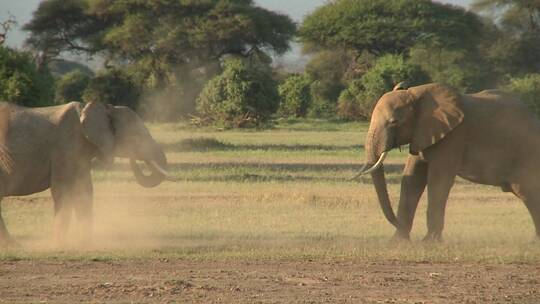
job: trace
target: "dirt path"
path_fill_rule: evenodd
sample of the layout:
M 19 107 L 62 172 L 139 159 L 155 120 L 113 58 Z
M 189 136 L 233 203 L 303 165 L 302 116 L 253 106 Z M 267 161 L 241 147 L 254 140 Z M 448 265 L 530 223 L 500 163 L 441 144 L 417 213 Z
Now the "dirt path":
M 162 261 L 146 261 L 94 262 L 74 262 L 26 261 L 0 262 L 0 303 L 22 302 L 61 303 L 89 302 L 186 303 L 406 303 L 540 303 L 540 266 L 526 265 L 504 265 L 393 263 L 373 263 L 369 264 L 348 262 L 337 263 L 301 262 L 219 262 Z

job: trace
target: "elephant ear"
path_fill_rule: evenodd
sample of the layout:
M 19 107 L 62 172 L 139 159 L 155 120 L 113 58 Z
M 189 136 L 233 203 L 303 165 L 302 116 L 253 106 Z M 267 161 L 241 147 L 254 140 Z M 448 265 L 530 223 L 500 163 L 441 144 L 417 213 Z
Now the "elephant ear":
M 408 91 L 414 96 L 417 115 L 417 121 L 410 147 L 410 152 L 415 155 L 444 138 L 450 132 L 460 124 L 464 118 L 464 114 L 462 110 L 461 95 L 451 87 L 438 84 L 430 84 L 409 89 Z
M 80 119 L 84 136 L 99 150 L 101 159 L 112 162 L 112 157 L 115 144 L 114 135 L 109 113 L 110 111 L 107 106 L 99 102 L 89 102 L 82 110 Z

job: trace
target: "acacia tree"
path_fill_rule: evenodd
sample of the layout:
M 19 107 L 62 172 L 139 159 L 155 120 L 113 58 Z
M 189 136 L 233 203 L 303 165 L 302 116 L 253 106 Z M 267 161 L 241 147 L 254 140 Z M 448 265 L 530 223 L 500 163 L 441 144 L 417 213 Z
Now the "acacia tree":
M 447 5 L 427 0 L 374 0 L 368 1 L 346 0 L 337 0 L 324 5 L 305 18 L 299 30 L 300 41 L 307 45 L 317 48 L 343 48 L 369 52 L 376 55 L 380 55 L 388 53 L 403 53 L 420 41 L 437 38 L 444 47 L 466 47 L 475 45 L 482 27 L 480 20 L 476 15 L 456 6 Z
M 194 107 L 194 101 L 199 92 L 190 87 L 200 87 L 204 81 L 192 83 L 192 79 L 207 79 L 219 72 L 219 62 L 225 55 L 232 54 L 247 57 L 272 52 L 281 54 L 289 49 L 289 44 L 296 30 L 295 24 L 288 16 L 257 7 L 252 0 L 213 0 L 209 1 L 155 0 L 142 1 L 136 0 L 113 1 L 107 0 L 45 0 L 40 5 L 33 18 L 24 28 L 30 32 L 28 43 L 49 60 L 65 52 L 80 52 L 90 55 L 98 54 L 106 58 L 106 64 L 125 67 L 135 74 L 135 78 L 148 89 L 158 89 L 162 90 L 172 84 L 177 92 L 171 95 L 185 95 L 187 91 L 192 95 L 189 101 Z

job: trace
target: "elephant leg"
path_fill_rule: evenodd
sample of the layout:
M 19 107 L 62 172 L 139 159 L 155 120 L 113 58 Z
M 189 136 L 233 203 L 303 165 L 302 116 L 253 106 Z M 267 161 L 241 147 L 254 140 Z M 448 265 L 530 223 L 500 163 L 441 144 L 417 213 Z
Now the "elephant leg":
M 81 234 L 80 242 L 85 243 L 90 242 L 92 230 L 92 187 L 90 174 L 89 171 L 79 175 L 68 183 L 59 183 L 51 188 L 52 195 L 55 203 L 55 238 L 58 244 L 62 244 L 65 239 L 69 226 L 73 211 L 75 211 L 77 218 L 81 225 Z
M 428 232 L 423 241 L 442 241 L 442 233 L 444 226 L 444 221 L 446 205 L 450 190 L 454 183 L 456 174 L 450 168 L 438 166 L 433 166 L 430 162 L 428 169 L 428 180 L 427 185 L 428 193 L 427 224 Z
M 56 245 L 60 246 L 64 244 L 66 239 L 67 232 L 69 227 L 72 215 L 73 210 L 73 206 L 67 197 L 66 193 L 61 190 L 57 188 L 52 188 L 51 191 L 54 202 L 54 240 Z
M 409 239 L 415 214 L 420 198 L 426 188 L 428 167 L 426 162 L 423 161 L 417 156 L 410 155 L 408 158 L 405 166 L 401 183 L 400 201 L 399 202 L 397 218 L 399 223 L 400 228 L 395 233 L 394 237 L 397 238 Z
M 77 219 L 80 224 L 81 237 L 80 240 L 83 245 L 89 245 L 92 241 L 93 219 L 93 185 L 92 187 L 90 172 L 86 172 L 88 173 L 83 174 L 77 182 L 76 191 L 77 191 L 77 195 L 74 199 L 75 212 Z
M 532 186 L 530 187 L 524 187 L 518 184 L 512 184 L 512 192 L 519 198 L 523 201 L 531 216 L 535 227 L 536 237 L 540 240 L 540 195 L 539 190 Z
M 12 238 L 11 237 L 6 227 L 3 219 L 1 213 L 1 197 L 0 199 L 0 248 L 3 248 L 12 246 L 12 245 L 16 244 Z

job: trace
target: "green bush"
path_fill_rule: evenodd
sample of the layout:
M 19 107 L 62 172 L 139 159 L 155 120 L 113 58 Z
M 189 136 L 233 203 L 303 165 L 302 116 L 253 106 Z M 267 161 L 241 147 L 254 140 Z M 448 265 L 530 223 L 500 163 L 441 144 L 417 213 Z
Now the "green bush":
M 366 119 L 370 117 L 374 105 L 379 98 L 386 92 L 390 91 L 399 82 L 406 81 L 409 86 L 412 86 L 428 82 L 429 77 L 419 66 L 406 61 L 403 56 L 397 55 L 386 55 L 379 58 L 371 69 L 359 79 L 351 81 L 346 89 L 342 92 L 338 101 L 337 113 L 339 117 L 347 119 Z
M 291 75 L 277 88 L 281 99 L 278 111 L 278 115 L 282 117 L 305 117 L 311 102 L 310 82 L 304 75 Z
M 540 74 L 534 73 L 536 74 L 529 74 L 522 77 L 511 78 L 509 84 L 506 89 L 510 91 L 519 97 L 522 101 L 526 103 L 535 114 L 540 117 Z
M 23 52 L 0 46 L 0 100 L 7 101 L 26 106 L 44 106 L 53 104 L 54 90 L 54 80 L 50 73 L 46 68 L 38 71 L 34 63 L 31 55 L 27 52 Z
M 83 93 L 82 99 L 86 102 L 97 101 L 119 106 L 127 106 L 135 110 L 137 110 L 139 103 L 139 98 L 141 93 L 131 76 L 124 71 L 119 69 L 113 68 L 98 73 L 97 76 L 91 79 Z
M 55 101 L 60 104 L 72 101 L 81 101 L 84 91 L 87 87 L 91 79 L 89 75 L 77 69 L 66 74 L 59 79 L 56 84 L 55 97 Z
M 202 116 L 202 120 L 223 127 L 248 127 L 257 125 L 269 119 L 272 114 L 276 112 L 279 102 L 279 98 L 277 90 L 277 84 L 268 71 L 261 69 L 250 67 L 238 59 L 229 59 L 224 62 L 223 67 L 223 72 L 209 81 L 204 88 L 197 100 L 197 111 Z

